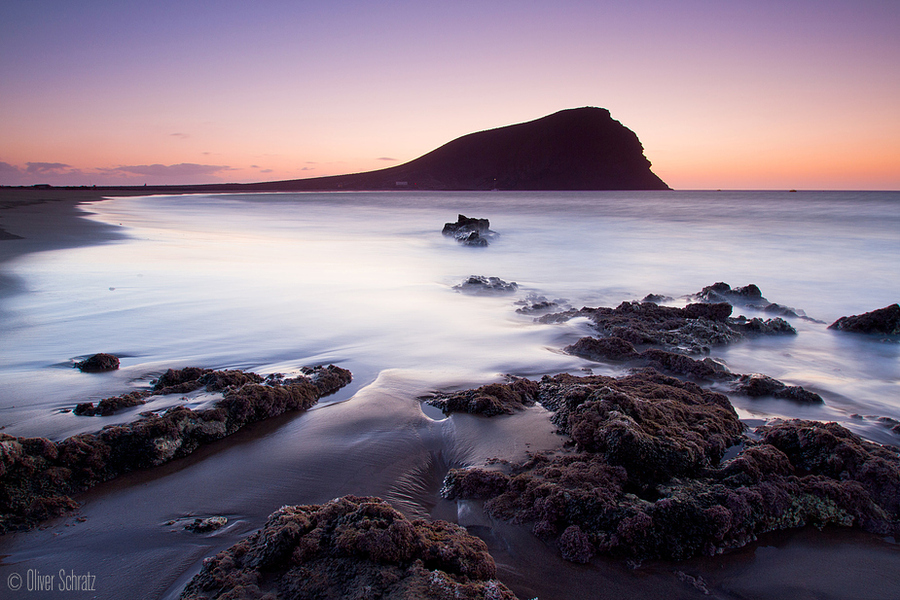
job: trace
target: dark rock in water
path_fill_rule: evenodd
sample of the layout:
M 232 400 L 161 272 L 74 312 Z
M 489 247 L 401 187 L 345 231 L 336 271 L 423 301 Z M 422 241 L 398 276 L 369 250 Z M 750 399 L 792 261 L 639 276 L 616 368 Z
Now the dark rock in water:
M 701 301 L 715 303 L 726 302 L 734 304 L 745 305 L 751 302 L 768 302 L 762 295 L 761 290 L 754 284 L 750 284 L 746 286 L 732 289 L 731 286 L 723 282 L 718 282 L 710 286 L 705 287 L 693 296 Z
M 852 526 L 883 535 L 900 535 L 900 450 L 866 442 L 837 424 L 793 421 L 757 428 L 757 441 L 742 435 L 742 425 L 725 397 L 649 370 L 620 379 L 559 375 L 541 380 L 538 397 L 562 431 L 570 436 L 575 449 L 538 455 L 506 472 L 482 468 L 450 469 L 441 494 L 448 499 L 485 498 L 485 510 L 496 518 L 532 524 L 535 535 L 555 540 L 564 559 L 587 563 L 595 553 L 634 560 L 679 559 L 712 554 L 745 545 L 764 532 L 815 524 Z M 727 448 L 740 447 L 736 455 L 721 463 Z
M 474 390 L 469 390 L 448 394 L 437 394 L 425 400 L 427 404 L 440 409 L 446 414 L 457 412 L 483 415 L 488 417 L 503 414 L 511 414 L 534 404 L 538 387 L 537 383 L 523 378 L 514 378 L 512 382 L 507 384 L 496 383 L 487 385 Z
M 647 302 L 651 303 L 658 304 L 666 302 L 670 302 L 674 300 L 674 298 L 668 296 L 656 294 L 647 294 L 641 301 L 642 303 Z
M 658 306 L 652 303 L 624 302 L 615 308 L 586 308 L 545 315 L 536 320 L 542 323 L 564 322 L 577 317 L 585 317 L 592 321 L 594 328 L 604 337 L 615 337 L 636 345 L 657 346 L 669 351 L 691 354 L 708 354 L 710 346 L 728 344 L 743 338 L 744 334 L 731 326 L 731 305 L 727 303 L 711 304 L 690 304 L 683 308 Z
M 332 365 L 314 369 L 314 375 L 263 385 L 253 382 L 259 375 L 245 374 L 246 384 L 227 388 L 222 398 L 210 409 L 194 410 L 181 406 L 173 407 L 160 415 L 152 414 L 131 423 L 106 427 L 99 432 L 79 434 L 58 443 L 41 438 L 19 438 L 0 433 L 0 532 L 27 527 L 76 505 L 68 496 L 130 471 L 152 467 L 189 454 L 202 445 L 226 437 L 248 424 L 288 412 L 309 409 L 320 397 L 333 393 L 351 381 L 351 372 Z M 164 384 L 174 382 L 175 387 L 188 384 L 191 389 L 242 379 L 235 371 L 212 372 L 201 368 L 167 372 L 162 379 Z M 197 376 L 206 383 L 190 383 L 188 376 Z
M 232 600 L 266 598 L 379 598 L 394 600 L 474 600 L 478 599 L 515 600 L 515 595 L 495 578 L 496 566 L 484 543 L 457 525 L 441 521 L 409 520 L 379 498 L 346 496 L 322 505 L 285 506 L 271 515 L 263 528 L 226 550 L 204 560 L 203 568 L 187 585 L 180 596 L 182 600 L 228 598 Z
M 488 239 L 496 234 L 489 229 L 490 224 L 488 219 L 474 218 L 469 218 L 464 215 L 460 214 L 456 223 L 446 223 L 443 228 L 442 235 L 453 237 L 461 244 L 469 246 L 487 246 L 489 243 Z
M 768 335 L 797 335 L 796 329 L 783 319 L 779 317 L 763 320 L 758 318 L 746 319 L 746 317 L 740 316 L 730 320 L 729 323 L 734 329 L 746 333 Z
M 89 373 L 110 371 L 119 369 L 120 362 L 118 358 L 111 354 L 103 353 L 99 353 L 75 364 L 75 367 L 84 372 L 89 372 Z
M 545 313 L 551 310 L 560 308 L 561 303 L 565 303 L 565 300 L 558 299 L 552 301 L 543 296 L 538 295 L 530 292 L 526 298 L 515 303 L 521 307 L 516 309 L 516 312 L 520 314 L 528 314 Z
M 820 395 L 809 391 L 799 386 L 788 386 L 781 382 L 768 376 L 760 374 L 740 375 L 731 388 L 733 392 L 753 397 L 771 396 L 778 398 L 794 400 L 799 402 L 813 404 L 822 404 L 823 400 Z
M 648 363 L 647 365 L 662 371 L 680 375 L 684 375 L 699 380 L 730 380 L 735 376 L 723 365 L 708 357 L 700 360 L 694 359 L 682 354 L 651 348 L 641 353 L 640 358 Z
M 608 360 L 619 361 L 624 361 L 639 358 L 639 354 L 631 343 L 618 337 L 597 338 L 589 337 L 583 337 L 573 344 L 563 349 L 566 353 L 596 361 Z
M 136 391 L 120 396 L 103 399 L 96 408 L 92 402 L 78 404 L 73 412 L 79 416 L 108 416 L 127 408 L 145 404 L 148 397 L 171 394 L 186 394 L 202 388 L 209 392 L 221 392 L 231 388 L 238 388 L 248 383 L 260 383 L 264 379 L 257 374 L 234 370 L 215 371 L 190 367 L 179 370 L 170 369 L 158 378 L 151 391 Z
M 514 282 L 507 282 L 497 277 L 473 276 L 468 277 L 464 282 L 453 287 L 453 289 L 464 293 L 476 295 L 493 295 L 510 294 L 518 291 L 518 285 Z
M 95 407 L 92 402 L 82 403 L 77 404 L 74 410 L 74 414 L 80 416 L 107 416 L 112 415 L 126 408 L 142 405 L 146 403 L 146 398 L 150 396 L 152 392 L 146 391 L 135 391 L 123 395 L 104 399 Z
M 893 304 L 881 309 L 858 315 L 842 317 L 828 327 L 830 329 L 859 333 L 870 333 L 894 335 L 900 335 L 900 304 Z
M 223 527 L 227 524 L 227 518 L 223 516 L 213 516 L 215 517 L 201 518 L 197 518 L 192 522 L 184 526 L 184 529 L 196 533 L 205 533 L 217 530 Z

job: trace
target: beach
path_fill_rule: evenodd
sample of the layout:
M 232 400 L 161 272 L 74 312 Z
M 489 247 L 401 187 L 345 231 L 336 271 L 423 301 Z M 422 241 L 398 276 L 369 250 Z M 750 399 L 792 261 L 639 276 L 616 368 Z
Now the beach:
M 900 591 L 900 553 L 893 539 L 843 528 L 789 530 L 768 534 L 745 547 L 713 557 L 632 564 L 599 556 L 586 566 L 562 560 L 553 545 L 532 535 L 529 528 L 486 517 L 477 501 L 450 501 L 438 494 L 448 469 L 504 460 L 521 463 L 531 453 L 559 450 L 564 440 L 538 404 L 509 416 L 443 415 L 423 407 L 420 398 L 439 390 L 460 390 L 503 380 L 506 374 L 535 379 L 559 372 L 622 375 L 626 370 L 560 352 L 588 331 L 587 323 L 537 324 L 514 303 L 539 294 L 563 308 L 612 305 L 653 293 L 687 294 L 727 277 L 735 284 L 757 283 L 769 299 L 798 308 L 822 322 L 880 307 L 896 297 L 896 281 L 878 270 L 897 257 L 895 197 L 807 197 L 817 208 L 806 227 L 785 227 L 805 211 L 752 220 L 762 230 L 742 232 L 740 197 L 714 215 L 727 225 L 698 218 L 660 247 L 658 230 L 604 195 L 607 248 L 588 238 L 595 209 L 578 194 L 564 197 L 571 219 L 555 230 L 543 224 L 547 196 L 516 196 L 513 210 L 489 195 L 340 195 L 159 197 L 101 201 L 112 191 L 0 190 L 0 310 L 10 315 L 2 377 L 4 432 L 57 439 L 137 418 L 140 408 L 114 417 L 77 417 L 61 412 L 79 403 L 144 388 L 167 367 L 239 368 L 266 375 L 329 362 L 353 371 L 353 382 L 304 413 L 284 415 L 252 425 L 163 466 L 124 475 L 77 496 L 79 511 L 30 531 L 0 537 L 0 582 L 15 573 L 71 571 L 96 575 L 96 590 L 82 597 L 176 597 L 205 559 L 261 527 L 270 513 L 285 504 L 321 503 L 346 494 L 380 496 L 407 516 L 455 521 L 485 540 L 498 566 L 497 576 L 521 598 L 613 597 L 892 598 Z M 760 372 L 815 390 L 826 399 L 823 407 L 798 406 L 772 399 L 732 399 L 742 420 L 751 426 L 778 417 L 837 420 L 873 441 L 897 444 L 897 437 L 877 419 L 900 419 L 896 390 L 896 344 L 840 337 L 826 331 L 825 324 L 796 319 L 797 339 L 766 338 L 712 351 L 737 372 Z M 462 212 L 491 218 L 499 240 L 486 249 L 463 248 L 440 236 L 440 226 Z M 497 276 L 519 284 L 514 296 L 468 296 L 453 289 L 469 275 Z M 75 359 L 100 350 L 121 356 L 121 369 L 91 377 L 70 368 Z M 227 515 L 228 526 L 202 536 L 182 529 L 184 518 Z M 826 296 L 828 272 L 841 274 L 871 269 L 872 273 Z M 858 258 L 843 265 L 814 256 L 829 244 L 854 249 Z M 839 211 L 868 201 L 865 217 L 849 226 Z M 675 196 L 676 202 L 709 213 L 707 200 Z M 650 260 L 668 247 L 673 263 L 651 267 Z M 775 266 L 784 255 L 798 255 L 789 273 Z M 683 266 L 703 254 L 714 255 L 706 265 Z M 56 288 L 47 283 L 65 273 L 73 278 Z M 769 214 L 784 201 L 776 198 L 757 214 Z M 186 404 L 201 407 L 209 398 L 189 397 Z M 217 251 L 226 265 L 217 264 L 206 251 Z M 823 206 L 836 212 L 826 223 Z M 664 202 L 649 196 L 654 211 Z M 562 244 L 568 236 L 585 244 Z M 876 223 L 885 206 L 893 210 Z

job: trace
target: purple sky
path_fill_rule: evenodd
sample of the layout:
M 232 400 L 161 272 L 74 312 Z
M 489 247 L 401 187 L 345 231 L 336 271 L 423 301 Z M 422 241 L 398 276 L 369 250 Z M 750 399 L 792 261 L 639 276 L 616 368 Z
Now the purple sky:
M 153 2 L 6 0 L 0 12 L 0 185 L 192 183 L 289 179 L 375 169 L 407 161 L 465 133 L 538 118 L 563 108 L 602 106 L 639 136 L 656 173 L 674 188 L 900 189 L 900 3 L 894 0 L 746 2 L 696 1 L 573 2 L 491 2 L 157 1 Z

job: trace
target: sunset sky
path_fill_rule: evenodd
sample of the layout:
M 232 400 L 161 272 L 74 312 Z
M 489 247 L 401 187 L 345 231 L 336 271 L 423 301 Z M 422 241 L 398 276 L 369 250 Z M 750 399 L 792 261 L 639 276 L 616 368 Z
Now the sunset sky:
M 117 185 L 236 182 L 292 179 L 371 170 L 409 161 L 463 134 L 538 118 L 565 108 L 600 105 L 639 136 L 655 173 L 675 189 L 900 189 L 900 3 L 896 0 L 796 0 L 725 2 L 720 0 L 516 1 L 167 0 L 4 0 L 0 5 L 0 185 Z

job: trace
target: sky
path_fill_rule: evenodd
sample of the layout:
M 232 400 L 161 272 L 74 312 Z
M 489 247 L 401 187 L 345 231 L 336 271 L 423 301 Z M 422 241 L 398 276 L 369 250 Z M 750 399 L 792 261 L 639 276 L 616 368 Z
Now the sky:
M 638 135 L 654 172 L 675 189 L 849 189 L 900 190 L 900 7 L 898 0 L 643 0 L 617 1 L 445 0 L 244 0 L 4 0 L 0 5 L 0 185 L 126 185 L 273 181 L 374 170 L 407 162 L 461 135 L 541 117 L 566 108 L 600 106 Z

